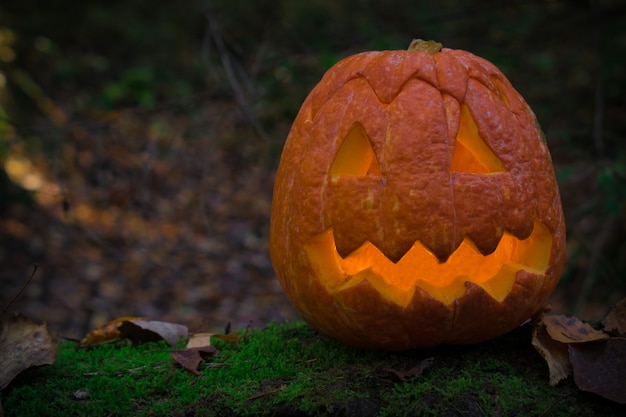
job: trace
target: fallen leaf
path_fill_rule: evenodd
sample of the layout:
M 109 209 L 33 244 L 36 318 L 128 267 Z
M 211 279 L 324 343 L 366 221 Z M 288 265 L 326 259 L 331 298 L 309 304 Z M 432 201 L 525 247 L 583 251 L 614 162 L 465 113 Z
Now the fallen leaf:
M 580 343 L 606 339 L 610 336 L 603 331 L 597 330 L 575 317 L 569 317 L 562 315 L 543 315 L 542 322 L 545 326 L 546 330 L 552 339 L 564 343 Z
M 431 357 L 423 360 L 419 362 L 416 366 L 412 368 L 407 371 L 402 371 L 389 368 L 385 369 L 388 371 L 396 375 L 401 381 L 405 382 L 410 381 L 416 378 L 422 374 L 424 370 L 431 366 L 435 359 Z
M 198 351 L 194 349 L 188 350 L 178 350 L 170 352 L 171 358 L 176 362 L 195 375 L 200 375 L 200 372 L 197 370 L 198 366 L 202 360 L 202 358 Z
M 214 346 L 206 346 L 204 347 L 197 347 L 180 350 L 171 351 L 170 354 L 173 360 L 195 375 L 200 375 L 200 373 L 197 369 L 202 360 L 207 358 L 216 356 L 219 352 Z
M 170 355 L 172 359 L 191 372 L 195 375 L 199 375 L 200 374 L 197 369 L 202 360 L 207 358 L 215 356 L 219 353 L 215 347 L 210 344 L 211 333 L 199 333 L 191 336 L 187 344 L 186 349 L 171 351 Z
M 155 341 L 165 340 L 170 346 L 174 346 L 182 339 L 186 339 L 188 335 L 188 327 L 177 323 L 172 323 L 159 321 L 143 320 L 129 320 L 122 322 L 119 328 L 120 337 L 128 339 L 135 343 Z
M 134 317 L 119 317 L 90 331 L 81 342 L 81 345 L 87 346 L 112 341 L 120 338 L 119 326 L 120 327 L 124 321 L 138 320 L 147 320 L 146 318 L 140 317 Z
M 4 389 L 18 374 L 30 367 L 53 364 L 56 359 L 58 341 L 49 331 L 45 324 L 38 325 L 23 315 L 16 314 L 14 315 L 0 315 L 0 389 Z
M 626 298 L 624 298 L 613 307 L 606 316 L 603 321 L 603 325 L 606 331 L 612 334 L 619 335 L 626 335 Z
M 597 330 L 575 317 L 557 316 L 544 315 L 536 320 L 533 330 L 532 344 L 545 359 L 550 371 L 550 384 L 553 385 L 573 374 L 575 384 L 581 390 L 595 393 L 605 398 L 626 405 L 626 340 L 622 337 L 612 337 L 606 332 Z M 623 306 L 618 305 L 613 311 L 613 317 L 607 320 L 610 328 L 614 325 L 617 330 L 622 323 L 620 318 L 623 313 Z
M 603 397 L 621 404 L 626 404 L 626 339 L 620 338 L 612 338 L 607 340 L 591 343 L 569 345 L 569 354 L 573 369 L 574 380 L 579 389 L 597 394 Z
M 569 359 L 568 344 L 557 341 L 552 338 L 547 331 L 544 323 L 540 321 L 533 327 L 532 338 L 532 344 L 545 360 L 548 366 L 549 371 L 550 385 L 554 386 L 571 375 L 572 371 Z

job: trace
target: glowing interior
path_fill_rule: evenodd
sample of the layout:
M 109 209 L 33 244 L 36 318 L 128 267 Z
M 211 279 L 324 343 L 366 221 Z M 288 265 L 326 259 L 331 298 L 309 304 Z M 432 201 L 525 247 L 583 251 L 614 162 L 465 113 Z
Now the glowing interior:
M 335 292 L 358 284 L 365 280 L 369 281 L 383 296 L 401 306 L 405 306 L 410 302 L 416 286 L 425 290 L 435 298 L 448 305 L 464 293 L 466 281 L 478 284 L 497 300 L 502 301 L 510 291 L 518 271 L 523 270 L 538 274 L 544 274 L 548 266 L 552 242 L 552 234 L 541 222 L 536 221 L 531 235 L 523 241 L 505 232 L 495 251 L 487 256 L 480 253 L 471 240 L 465 239 L 452 255 L 443 263 L 418 241 L 397 263 L 393 263 L 373 244 L 366 242 L 359 248 L 344 258 L 339 255 L 336 249 L 332 228 L 312 238 L 305 247 L 305 251 L 319 279 L 329 292 Z
M 381 175 L 380 170 L 371 145 L 364 128 L 360 123 L 355 123 L 344 139 L 339 149 L 331 166 L 330 171 L 331 179 L 336 180 L 340 175 L 353 176 L 360 176 L 370 174 Z
M 455 172 L 478 173 L 487 174 L 485 173 L 504 172 L 505 170 L 500 159 L 496 156 L 479 135 L 477 126 L 466 104 L 461 105 L 460 124 L 456 139 L 451 165 L 451 171 Z

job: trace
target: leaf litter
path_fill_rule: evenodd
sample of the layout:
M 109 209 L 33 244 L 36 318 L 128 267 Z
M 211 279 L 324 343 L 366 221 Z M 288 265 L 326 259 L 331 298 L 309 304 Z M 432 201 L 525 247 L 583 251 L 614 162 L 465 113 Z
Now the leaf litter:
M 548 364 L 551 386 L 571 376 L 580 390 L 594 393 L 617 403 L 626 404 L 626 338 L 624 332 L 626 328 L 626 300 L 621 300 L 603 320 L 604 329 L 597 329 L 575 317 L 543 314 L 536 319 L 533 329 L 532 344 Z M 206 333 L 189 334 L 187 326 L 181 324 L 150 320 L 142 317 L 120 317 L 98 327 L 87 334 L 80 344 L 85 347 L 120 339 L 127 339 L 135 343 L 165 340 L 171 347 L 186 340 L 186 348 L 169 351 L 174 362 L 195 375 L 200 375 L 199 366 L 204 361 L 218 356 L 220 352 L 210 341 L 214 337 L 226 342 L 237 343 L 246 335 L 249 325 L 244 334 L 226 332 L 222 334 Z M 55 363 L 58 340 L 50 333 L 45 324 L 37 324 L 20 314 L 4 315 L 0 316 L 0 389 L 5 388 L 17 374 L 30 367 Z M 409 370 L 385 369 L 402 381 L 410 381 L 420 376 L 434 362 L 432 357 L 421 361 Z
M 188 330 L 187 326 L 180 324 L 160 321 L 144 320 L 129 320 L 123 321 L 119 327 L 120 337 L 130 340 L 135 343 L 165 340 L 170 346 L 174 346 L 181 341 L 187 339 L 188 335 Z
M 46 324 L 38 324 L 21 314 L 1 314 L 0 319 L 0 389 L 4 389 L 18 374 L 31 367 L 53 364 L 56 359 L 58 340 L 48 329 Z
M 195 375 L 200 375 L 198 368 L 201 362 L 219 355 L 219 351 L 211 344 L 211 338 L 215 337 L 229 343 L 238 343 L 242 337 L 237 333 L 230 333 L 229 325 L 224 333 L 195 333 L 190 335 L 187 327 L 181 324 L 151 320 L 141 317 L 134 317 L 119 317 L 90 331 L 81 342 L 81 346 L 88 347 L 99 344 L 124 339 L 130 340 L 134 343 L 141 343 L 164 340 L 171 346 L 175 346 L 183 341 L 187 341 L 185 349 L 177 349 L 169 351 L 171 358 L 178 364 Z M 249 325 L 244 334 L 248 331 Z
M 571 376 L 580 390 L 594 393 L 617 403 L 626 404 L 626 340 L 625 336 L 626 322 L 626 298 L 611 309 L 603 321 L 604 329 L 597 329 L 575 317 L 542 314 L 537 320 L 533 329 L 532 344 L 543 357 L 548 365 L 551 386 Z
M 120 333 L 119 328 L 125 321 L 140 320 L 147 320 L 146 318 L 140 317 L 120 317 L 97 327 L 88 333 L 81 341 L 81 345 L 88 346 L 113 341 L 120 339 Z

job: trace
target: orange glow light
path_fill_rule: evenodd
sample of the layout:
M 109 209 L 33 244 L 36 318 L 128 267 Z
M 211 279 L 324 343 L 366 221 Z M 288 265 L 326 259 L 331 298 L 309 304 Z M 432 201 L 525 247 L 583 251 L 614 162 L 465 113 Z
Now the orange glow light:
M 362 246 L 344 258 L 338 255 L 331 228 L 313 238 L 305 247 L 306 254 L 318 277 L 327 290 L 332 293 L 358 284 L 364 280 L 368 281 L 386 298 L 402 306 L 407 306 L 413 295 L 415 287 L 420 287 L 448 306 L 465 291 L 465 282 L 469 281 L 479 285 L 498 301 L 502 301 L 510 291 L 518 271 L 524 270 L 542 275 L 548 266 L 552 241 L 551 232 L 541 223 L 536 221 L 531 235 L 523 241 L 505 232 L 495 251 L 488 255 L 481 254 L 469 239 L 464 239 L 458 248 L 443 264 L 426 248 L 418 241 L 396 264 L 389 260 L 379 249 L 369 242 L 365 242 Z

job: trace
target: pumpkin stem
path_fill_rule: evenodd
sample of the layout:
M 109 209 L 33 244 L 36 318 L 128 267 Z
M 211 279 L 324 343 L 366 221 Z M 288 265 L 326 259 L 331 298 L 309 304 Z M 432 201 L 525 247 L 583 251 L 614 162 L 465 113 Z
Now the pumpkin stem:
M 407 50 L 408 52 L 423 51 L 433 55 L 438 52 L 442 51 L 442 44 L 438 42 L 431 40 L 426 41 L 421 39 L 413 39 L 409 46 Z

